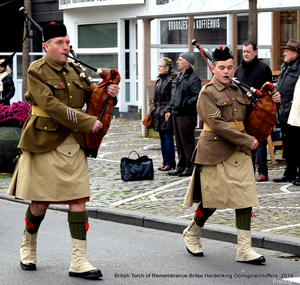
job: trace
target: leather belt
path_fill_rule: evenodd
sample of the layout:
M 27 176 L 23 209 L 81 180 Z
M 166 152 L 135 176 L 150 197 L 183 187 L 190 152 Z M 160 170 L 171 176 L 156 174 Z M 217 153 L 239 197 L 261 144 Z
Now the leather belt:
M 243 121 L 238 121 L 234 122 L 229 122 L 232 126 L 235 129 L 239 131 L 243 131 L 245 129 Z M 212 130 L 204 121 L 203 128 L 204 126 L 203 131 L 208 131 L 212 132 Z
M 43 117 L 47 117 L 50 118 L 50 116 L 37 105 L 32 105 L 31 108 L 31 115 Z M 83 110 L 81 109 L 74 109 L 81 112 Z

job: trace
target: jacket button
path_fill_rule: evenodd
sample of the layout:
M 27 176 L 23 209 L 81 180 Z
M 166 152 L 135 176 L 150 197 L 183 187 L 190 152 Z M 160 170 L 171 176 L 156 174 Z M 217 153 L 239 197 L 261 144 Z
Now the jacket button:
M 234 102 L 235 99 L 236 98 L 232 98 Z
M 53 86 L 56 88 L 57 88 L 57 85 Z
M 47 127 L 44 127 L 45 130 L 47 130 Z
M 70 96 L 70 99 L 72 99 L 72 96 Z
M 68 152 L 69 156 L 71 153 L 72 152 Z
M 215 141 L 217 138 L 218 137 L 214 137 Z
M 66 84 L 69 86 L 70 86 L 70 83 Z
M 234 109 L 235 113 L 237 110 L 238 109 Z

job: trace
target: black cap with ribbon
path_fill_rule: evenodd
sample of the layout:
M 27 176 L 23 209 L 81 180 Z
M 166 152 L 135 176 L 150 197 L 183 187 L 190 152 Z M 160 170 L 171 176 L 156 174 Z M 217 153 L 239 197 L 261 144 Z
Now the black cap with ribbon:
M 233 59 L 233 56 L 231 50 L 227 47 L 223 48 L 221 45 L 219 48 L 214 50 L 213 55 L 213 62 L 218 61 L 225 61 L 231 58 Z
M 66 26 L 60 22 L 51 22 L 51 23 L 46 25 L 43 29 L 43 33 L 44 39 L 45 42 L 53 38 L 58 37 L 65 37 L 67 34 Z

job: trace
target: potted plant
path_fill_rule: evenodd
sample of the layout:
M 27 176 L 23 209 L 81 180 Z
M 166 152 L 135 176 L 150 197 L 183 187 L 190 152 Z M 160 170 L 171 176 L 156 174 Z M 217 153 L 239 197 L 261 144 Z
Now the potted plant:
M 10 106 L 0 104 L 0 173 L 12 173 L 15 167 L 16 163 L 16 157 L 19 155 L 20 151 L 17 147 L 20 139 L 22 128 L 25 122 L 29 115 L 30 106 L 28 102 L 20 102 L 15 102 Z

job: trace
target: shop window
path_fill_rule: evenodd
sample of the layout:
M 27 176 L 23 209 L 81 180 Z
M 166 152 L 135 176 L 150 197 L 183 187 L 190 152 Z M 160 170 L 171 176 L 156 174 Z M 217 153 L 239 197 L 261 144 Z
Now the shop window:
M 100 54 L 94 55 L 95 54 L 90 55 L 86 55 L 80 54 L 79 57 L 81 61 L 86 63 L 96 68 L 100 68 L 105 70 L 107 71 L 114 68 L 118 70 L 118 55 L 107 54 L 103 54 L 99 55 Z M 99 78 L 99 75 L 95 72 L 90 69 L 91 68 L 86 68 L 86 73 L 93 78 Z
M 125 20 L 125 49 L 129 49 L 130 47 L 130 22 L 129 20 Z
M 196 51 L 194 55 L 195 59 L 194 71 L 200 78 L 201 79 L 208 79 L 208 74 L 207 70 L 208 70 L 207 66 L 204 60 L 199 52 L 197 54 Z M 173 62 L 173 67 L 172 71 L 179 72 L 176 62 L 177 61 L 180 54 L 181 53 L 164 53 L 162 57 L 166 57 L 170 58 Z
M 197 41 L 202 44 L 218 44 L 222 43 L 227 42 L 227 17 L 218 17 L 216 18 L 200 18 L 194 19 L 194 36 Z M 183 19 L 179 20 L 175 19 L 173 20 L 161 21 L 161 44 L 186 44 L 188 40 L 188 19 Z
M 238 16 L 237 19 L 237 41 L 238 45 L 241 45 L 248 40 L 248 16 Z
M 81 25 L 78 26 L 78 48 L 109 48 L 118 47 L 117 32 L 117 23 L 105 23 L 103 24 Z
M 125 102 L 130 102 L 130 82 L 125 82 L 125 93 L 126 91 L 125 98 Z

